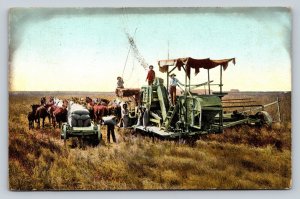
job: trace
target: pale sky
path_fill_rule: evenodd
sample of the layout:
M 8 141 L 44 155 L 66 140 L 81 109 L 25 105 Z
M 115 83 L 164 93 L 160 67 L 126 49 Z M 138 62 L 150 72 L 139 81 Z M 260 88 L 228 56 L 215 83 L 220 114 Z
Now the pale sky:
M 291 91 L 291 14 L 289 9 L 285 8 L 162 8 L 116 8 L 112 9 L 88 8 L 46 8 L 16 8 L 10 10 L 9 15 L 10 91 L 114 91 L 116 84 L 116 77 L 122 75 L 128 51 L 130 45 L 126 36 L 126 32 L 133 36 L 136 29 L 134 40 L 140 53 L 148 64 L 152 64 L 158 77 L 165 78 L 166 75 L 159 72 L 157 62 L 163 59 L 171 58 L 191 57 L 198 59 L 209 58 L 213 59 L 236 58 L 236 65 L 231 64 L 223 74 L 223 90 L 238 89 L 244 91 Z M 146 84 L 145 79 L 147 73 L 137 60 L 132 50 L 128 57 L 123 77 L 125 82 L 125 87 L 137 88 Z M 192 83 L 201 83 L 206 81 L 207 74 L 205 70 L 200 70 L 200 74 L 196 76 L 192 73 Z M 212 72 L 211 79 L 218 83 L 219 68 Z M 179 80 L 184 81 L 183 72 L 175 71 Z

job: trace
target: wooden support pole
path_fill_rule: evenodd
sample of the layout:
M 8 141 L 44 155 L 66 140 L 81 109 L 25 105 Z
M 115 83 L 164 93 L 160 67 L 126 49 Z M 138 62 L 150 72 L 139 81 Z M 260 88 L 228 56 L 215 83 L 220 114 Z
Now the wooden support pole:
M 222 85 L 223 87 L 222 82 L 222 66 L 220 66 L 220 93 L 222 93 Z
M 187 116 L 187 107 L 188 109 L 187 102 L 187 85 L 186 87 L 187 83 L 187 69 L 186 71 L 185 67 L 183 67 L 185 71 L 185 91 L 184 96 L 185 94 L 184 98 L 185 96 L 185 103 L 184 101 L 185 109 L 185 124 L 186 132 L 188 132 Z
M 211 94 L 210 89 L 210 74 L 209 69 L 207 69 L 208 75 L 208 94 L 210 95 Z
M 167 72 L 167 91 L 169 91 L 169 69 Z
M 188 90 L 190 94 L 190 86 L 191 78 L 189 76 L 189 79 Z
M 219 133 L 221 133 L 223 128 L 223 110 L 224 109 L 220 110 L 219 115 Z
M 222 133 L 223 129 L 223 107 L 222 109 L 219 114 L 220 114 L 220 118 L 219 116 L 220 119 L 219 126 L 221 129 L 220 130 Z M 222 96 L 222 85 L 223 87 L 222 82 L 222 66 L 220 66 L 220 93 Z
M 279 102 L 279 97 L 277 97 L 277 107 L 278 117 L 279 123 L 281 123 L 281 119 L 280 106 L 280 102 L 279 104 L 280 100 Z

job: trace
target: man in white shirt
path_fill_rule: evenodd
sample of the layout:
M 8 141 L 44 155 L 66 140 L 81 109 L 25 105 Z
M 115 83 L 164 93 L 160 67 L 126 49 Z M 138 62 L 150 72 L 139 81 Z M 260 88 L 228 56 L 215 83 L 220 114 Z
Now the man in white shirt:
M 123 123 L 123 126 L 124 128 L 129 127 L 129 113 L 128 106 L 125 102 L 122 106 L 121 113 L 122 118 L 121 119 Z
M 170 75 L 171 78 L 169 84 L 169 92 L 171 100 L 172 105 L 174 106 L 176 102 L 176 88 L 177 84 L 178 84 L 182 85 L 180 81 L 179 83 L 179 80 L 174 76 L 176 76 L 174 73 Z

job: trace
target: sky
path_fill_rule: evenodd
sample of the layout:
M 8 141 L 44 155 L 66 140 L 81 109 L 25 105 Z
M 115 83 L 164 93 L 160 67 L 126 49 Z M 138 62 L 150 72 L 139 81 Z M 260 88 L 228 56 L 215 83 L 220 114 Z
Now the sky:
M 14 8 L 9 11 L 9 78 L 10 91 L 114 91 L 118 76 L 123 76 L 127 88 L 138 88 L 146 84 L 145 80 L 147 72 L 136 57 L 143 58 L 147 64 L 153 65 L 157 76 L 166 79 L 166 74 L 158 72 L 158 60 L 188 57 L 199 59 L 209 58 L 214 59 L 236 58 L 236 65 L 230 63 L 228 68 L 223 73 L 223 90 L 238 89 L 242 91 L 291 91 L 291 13 L 289 8 Z M 191 79 L 191 84 L 206 82 L 207 78 L 206 70 L 201 70 L 196 77 L 192 72 Z M 211 80 L 219 84 L 219 69 L 213 69 L 211 73 Z M 133 36 L 139 53 L 131 49 L 127 35 Z M 175 71 L 179 80 L 184 82 L 184 76 L 182 71 Z

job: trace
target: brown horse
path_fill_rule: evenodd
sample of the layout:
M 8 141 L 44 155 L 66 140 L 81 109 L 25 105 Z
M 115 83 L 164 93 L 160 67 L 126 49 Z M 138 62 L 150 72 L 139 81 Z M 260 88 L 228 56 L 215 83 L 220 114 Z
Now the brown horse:
M 59 129 L 61 126 L 62 122 L 67 122 L 67 109 L 63 107 L 58 107 L 53 111 L 52 116 L 52 123 L 54 128 L 56 127 L 56 123 L 60 124 L 59 125 Z
M 41 105 L 47 104 L 46 103 L 46 97 L 44 96 L 40 99 Z
M 86 101 L 85 99 L 86 103 L 93 103 L 99 105 L 103 105 L 107 106 L 110 102 L 110 101 L 104 98 L 99 98 L 91 99 L 91 98 L 86 96 Z
M 42 126 L 44 129 L 45 118 L 48 117 L 49 121 L 50 124 L 51 122 L 50 115 L 47 110 L 46 106 L 42 105 L 38 107 L 35 114 L 36 121 L 38 125 L 38 128 L 40 128 L 40 121 L 42 118 Z
M 109 100 L 102 98 L 97 98 L 97 100 L 98 104 L 107 106 L 110 102 Z
M 36 113 L 37 108 L 41 105 L 36 104 L 32 104 L 34 105 L 31 105 L 32 111 L 28 113 L 28 118 L 27 116 L 29 125 L 29 130 L 32 129 L 34 129 L 34 121 L 37 119 L 35 115 Z
M 94 116 L 94 121 L 97 123 L 101 123 L 102 121 L 102 117 L 108 115 L 108 110 L 107 106 L 101 105 L 95 105 L 93 106 Z
M 40 121 L 42 118 L 42 126 L 44 129 L 45 119 L 47 116 L 49 120 L 50 125 L 51 123 L 51 115 L 49 113 L 49 108 L 54 105 L 54 97 L 50 96 L 48 102 L 46 97 L 42 97 L 41 100 L 41 106 L 39 106 L 36 110 L 35 115 L 36 121 L 38 125 L 38 128 L 40 128 Z
M 89 112 L 89 113 L 91 120 L 94 120 L 94 108 L 92 108 L 96 105 L 95 104 L 91 98 L 90 97 L 86 97 L 86 103 L 87 105 L 86 106 Z
M 117 123 L 121 118 L 121 106 L 119 105 L 114 104 L 112 105 L 108 105 L 107 110 L 108 108 L 108 115 L 112 115 L 116 116 Z
M 47 110 L 52 120 L 52 124 L 54 128 L 56 127 L 56 123 L 60 124 L 59 125 L 60 128 L 62 122 L 67 122 L 67 110 L 68 102 L 67 100 L 63 100 L 63 104 L 60 108 L 60 106 L 53 105 L 49 106 Z
M 86 97 L 86 101 L 88 110 L 89 110 L 91 119 L 93 119 L 96 123 L 100 123 L 102 121 L 102 117 L 105 116 L 110 115 L 116 115 L 119 120 L 121 116 L 121 108 L 119 105 L 113 104 L 108 100 L 103 98 L 98 98 L 94 99 L 94 100 L 89 97 Z

